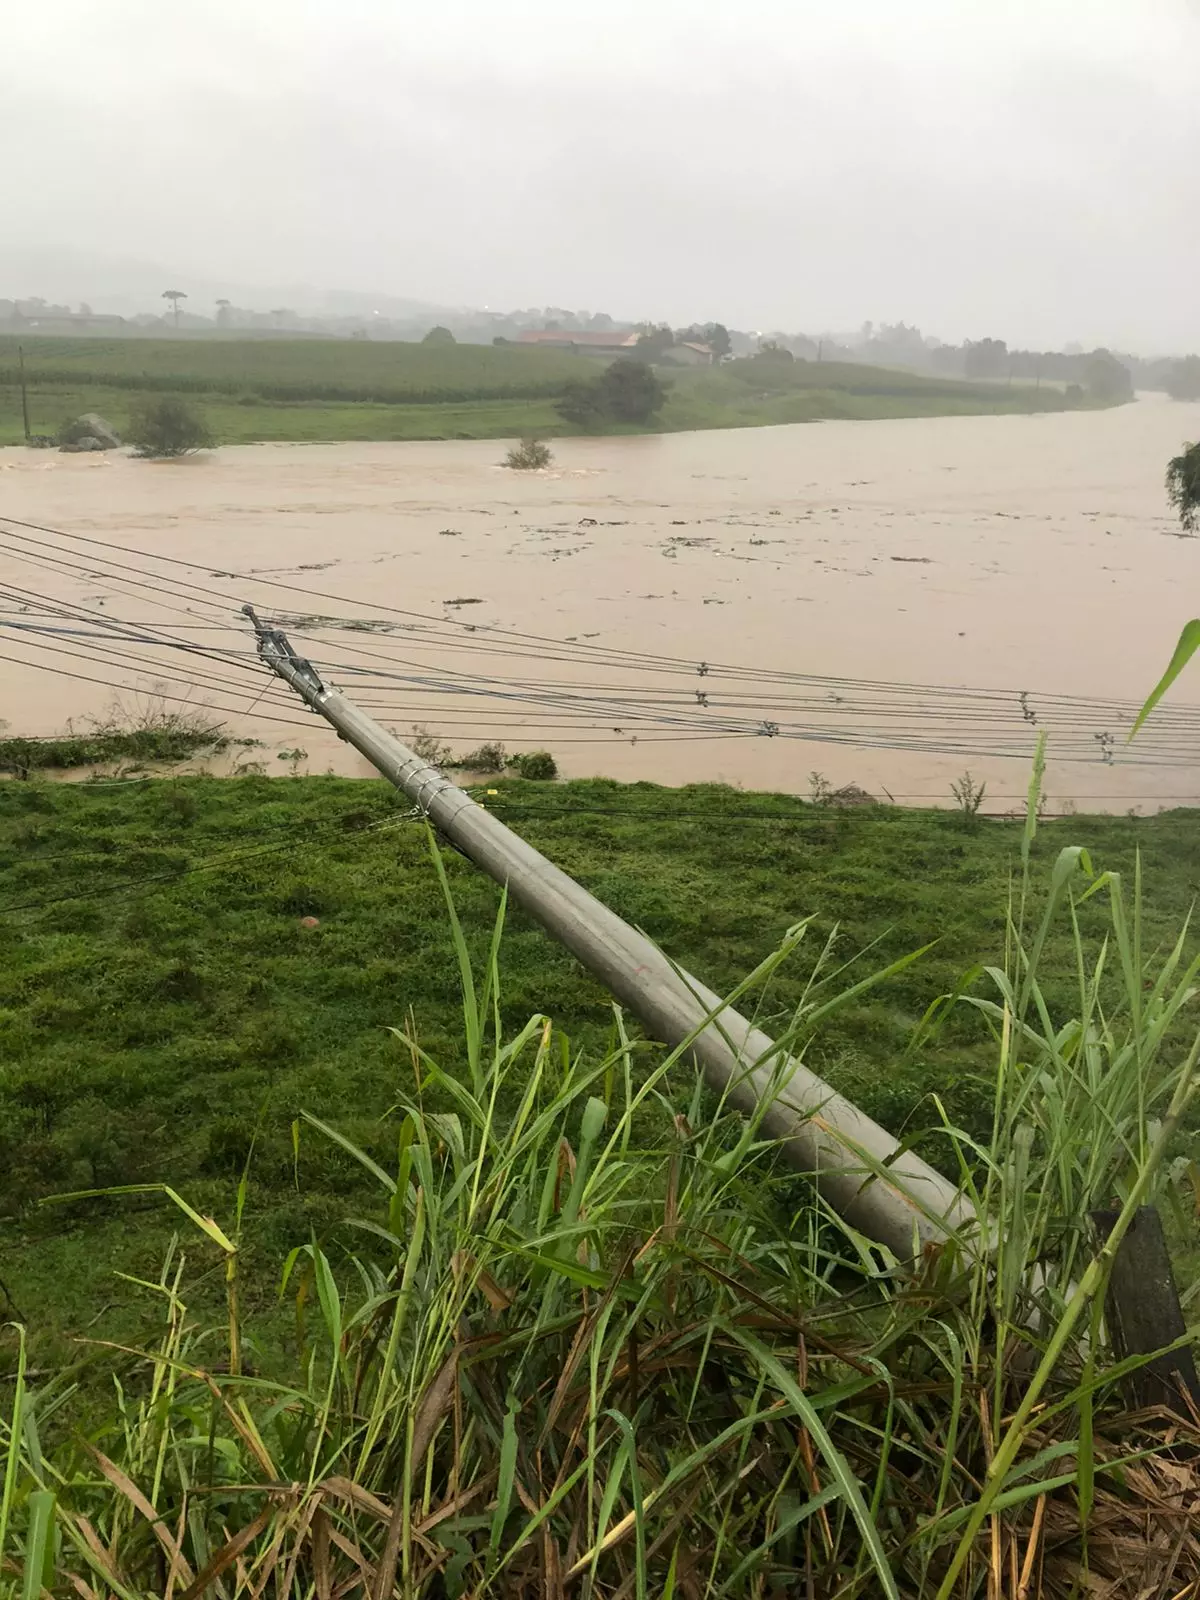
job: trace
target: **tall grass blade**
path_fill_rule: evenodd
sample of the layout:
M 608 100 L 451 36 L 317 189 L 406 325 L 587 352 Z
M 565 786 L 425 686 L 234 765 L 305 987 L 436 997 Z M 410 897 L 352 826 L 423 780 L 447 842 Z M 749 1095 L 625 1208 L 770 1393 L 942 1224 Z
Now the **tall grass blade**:
M 855 1522 L 883 1593 L 891 1600 L 899 1600 L 899 1590 L 876 1526 L 870 1515 L 857 1478 L 825 1427 L 811 1401 L 776 1356 L 754 1336 L 735 1325 L 726 1325 L 726 1332 L 744 1348 L 799 1415 L 821 1454 Z

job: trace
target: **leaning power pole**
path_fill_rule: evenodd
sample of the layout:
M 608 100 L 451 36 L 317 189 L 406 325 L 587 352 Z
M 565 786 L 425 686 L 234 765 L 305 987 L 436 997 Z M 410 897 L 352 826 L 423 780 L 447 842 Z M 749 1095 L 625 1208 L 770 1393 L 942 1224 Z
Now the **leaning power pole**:
M 764 1136 L 778 1141 L 793 1165 L 813 1176 L 829 1203 L 853 1225 L 907 1261 L 925 1245 L 976 1223 L 953 1186 L 797 1060 L 783 1055 L 773 1041 L 555 866 L 426 761 L 416 755 L 328 683 L 308 660 L 297 655 L 283 631 L 263 624 L 249 605 L 242 608 L 255 627 L 260 658 L 419 808 L 432 826 L 503 887 L 639 1018 L 650 1035 L 673 1047 L 686 1043 L 710 1084 L 744 1115 L 760 1113 Z

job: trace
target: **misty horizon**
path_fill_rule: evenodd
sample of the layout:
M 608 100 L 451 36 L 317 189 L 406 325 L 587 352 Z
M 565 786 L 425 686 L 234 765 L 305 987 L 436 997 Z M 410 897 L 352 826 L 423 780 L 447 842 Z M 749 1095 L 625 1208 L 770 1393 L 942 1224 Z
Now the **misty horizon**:
M 259 285 L 199 281 L 187 273 L 140 263 L 122 268 L 119 264 L 79 265 L 68 272 L 52 264 L 25 271 L 10 281 L 0 276 L 0 302 L 27 307 L 40 300 L 49 306 L 48 316 L 59 306 L 70 311 L 119 315 L 132 325 L 145 326 L 145 318 L 161 319 L 170 333 L 173 314 L 157 284 L 191 285 L 183 291 L 181 310 L 184 328 L 198 320 L 216 326 L 221 302 L 260 318 L 275 314 L 276 307 L 295 317 L 298 332 L 304 324 L 325 320 L 340 324 L 358 320 L 368 328 L 373 317 L 386 327 L 409 325 L 415 330 L 428 329 L 442 319 L 453 328 L 492 317 L 534 326 L 549 318 L 564 318 L 563 327 L 599 314 L 619 328 L 646 326 L 650 318 L 612 312 L 606 307 L 447 305 L 392 294 L 317 287 L 308 284 Z M 889 332 L 889 325 L 867 318 L 852 328 L 731 328 L 731 332 L 753 339 L 776 337 L 823 339 L 849 348 Z M 921 329 L 900 319 L 892 327 L 920 334 L 928 347 L 960 347 L 996 337 L 1015 350 L 1022 348 L 997 328 L 956 340 L 944 339 L 936 329 Z M 1117 350 L 1117 354 L 1154 361 L 1181 356 L 1186 350 Z M 1040 347 L 1049 353 L 1112 347 L 1092 346 L 1066 338 L 1059 344 Z M 52 293 L 15 293 L 11 284 L 31 278 Z M 113 284 L 154 283 L 142 290 Z M 720 318 L 704 318 L 686 326 L 717 322 Z M 99 291 L 78 292 L 99 282 Z M 665 322 L 681 330 L 686 324 Z
M 152 285 L 257 293 L 277 304 L 352 295 L 451 308 L 592 307 L 623 321 L 721 322 L 744 329 L 831 330 L 902 320 L 951 343 L 992 335 L 1029 349 L 1077 344 L 1156 354 L 1200 347 L 1200 308 L 1191 286 L 1200 234 L 1190 175 L 1200 122 L 1190 69 L 1200 49 L 1200 12 L 1186 0 L 1143 0 L 1138 6 L 1019 0 L 978 15 L 949 0 L 917 0 L 902 12 L 884 0 L 858 0 L 834 16 L 815 3 L 749 0 L 734 14 L 669 0 L 578 7 L 566 18 L 546 0 L 518 0 L 502 12 L 463 0 L 417 16 L 367 0 L 315 0 L 303 11 L 267 0 L 250 9 L 216 0 L 198 17 L 135 1 L 49 0 L 9 37 L 8 145 L 37 153 L 8 172 L 0 295 L 105 303 L 116 295 L 150 301 Z

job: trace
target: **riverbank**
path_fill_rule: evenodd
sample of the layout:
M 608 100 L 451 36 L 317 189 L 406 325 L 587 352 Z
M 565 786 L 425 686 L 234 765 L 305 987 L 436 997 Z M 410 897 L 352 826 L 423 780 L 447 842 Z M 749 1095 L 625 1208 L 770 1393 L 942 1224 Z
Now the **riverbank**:
M 293 1144 L 293 1122 L 305 1111 L 330 1120 L 390 1169 L 395 1157 L 380 1120 L 412 1062 L 389 1028 L 411 1026 L 435 1059 L 457 1059 L 461 1014 L 452 941 L 424 830 L 388 785 L 328 778 L 250 778 L 228 781 L 199 778 L 114 784 L 0 783 L 0 1275 L 43 1355 L 87 1324 L 90 1338 L 136 1339 L 136 1303 L 107 1289 L 116 1270 L 154 1279 L 178 1217 L 154 1196 L 39 1207 L 45 1195 L 117 1184 L 169 1182 L 227 1226 L 238 1180 L 253 1149 L 247 1214 L 255 1242 L 240 1266 L 246 1319 L 282 1338 L 275 1294 L 282 1255 L 313 1232 L 329 1238 L 372 1197 L 372 1180 L 331 1145 Z M 839 963 L 872 946 L 844 983 L 929 945 L 920 961 L 824 1022 L 807 1062 L 891 1129 L 915 1134 L 936 1121 L 927 1097 L 936 1090 L 952 1119 L 983 1132 L 993 1048 L 965 1010 L 914 1048 L 913 1028 L 974 962 L 999 960 L 1021 824 L 891 808 L 828 808 L 731 788 L 491 782 L 484 801 L 539 849 L 720 991 L 751 971 L 799 918 L 816 919 L 803 948 L 773 983 L 760 1020 L 769 1029 L 797 1003 L 824 940 L 835 935 Z M 1140 850 L 1146 895 L 1145 948 L 1171 943 L 1195 893 L 1192 814 L 1145 818 L 1076 817 L 1043 825 L 1034 850 L 1039 881 L 1063 844 L 1087 845 L 1097 868 L 1131 873 Z M 502 960 L 505 1028 L 546 1009 L 578 1050 L 601 1056 L 613 1022 L 607 996 L 535 924 L 510 909 Z M 484 961 L 499 891 L 453 852 L 445 864 L 473 955 Z M 1070 930 L 1063 918 L 1040 972 L 1051 1008 L 1073 1004 Z M 191 1303 L 197 1317 L 218 1312 L 224 1288 L 215 1275 Z M 1080 909 L 1086 934 L 1100 912 Z
M 581 431 L 563 421 L 554 402 L 569 384 L 597 376 L 604 364 L 579 355 L 511 346 L 432 346 L 364 341 L 306 340 L 117 340 L 33 338 L 22 340 L 32 432 L 53 435 L 65 420 L 95 410 L 122 432 L 132 408 L 149 394 L 180 393 L 202 409 L 214 437 L 221 443 L 481 439 L 520 435 L 569 436 Z M 669 393 L 662 411 L 644 425 L 613 424 L 597 431 L 611 434 L 753 427 L 829 419 L 860 420 L 953 415 L 1028 414 L 1073 409 L 1061 388 L 945 380 L 868 366 L 755 359 L 735 361 L 714 369 L 659 369 Z M 0 337 L 0 444 L 17 444 L 24 438 L 16 339 Z

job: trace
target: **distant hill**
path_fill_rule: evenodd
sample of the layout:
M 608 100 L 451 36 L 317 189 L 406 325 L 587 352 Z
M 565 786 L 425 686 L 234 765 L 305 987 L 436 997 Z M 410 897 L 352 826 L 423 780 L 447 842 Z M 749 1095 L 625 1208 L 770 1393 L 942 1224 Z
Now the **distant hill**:
M 7 249 L 0 256 L 0 298 L 24 299 L 33 296 L 74 306 L 82 302 L 97 310 L 129 317 L 162 308 L 161 292 L 168 287 L 182 289 L 188 296 L 188 306 L 211 317 L 220 298 L 257 307 L 288 306 L 300 313 L 331 315 L 380 315 L 393 318 L 435 317 L 448 309 L 435 303 L 395 294 L 318 288 L 308 284 L 258 283 L 193 274 L 174 266 L 134 259 L 107 258 L 81 252 Z

